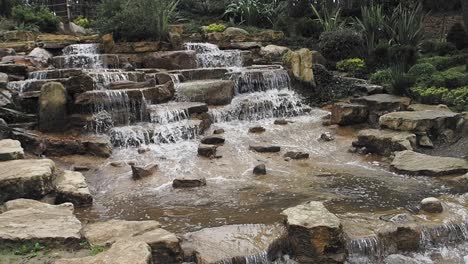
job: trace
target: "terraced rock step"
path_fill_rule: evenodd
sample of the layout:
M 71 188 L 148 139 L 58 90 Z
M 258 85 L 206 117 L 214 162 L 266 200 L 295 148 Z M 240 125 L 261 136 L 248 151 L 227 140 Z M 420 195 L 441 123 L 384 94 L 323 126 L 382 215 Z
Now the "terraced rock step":
M 152 105 L 146 105 L 146 111 L 148 112 L 151 122 L 163 124 L 167 123 L 172 122 L 180 121 L 184 119 L 188 119 L 192 114 L 197 114 L 204 113 L 208 112 L 208 107 L 205 103 L 187 102 L 170 102 L 168 103 Z
M 351 103 L 368 106 L 369 117 L 368 121 L 372 124 L 378 124 L 379 120 L 379 117 L 387 113 L 392 112 L 406 110 L 411 102 L 410 98 L 386 94 L 377 94 L 373 95 L 357 98 L 351 99 Z
M 416 135 L 408 132 L 399 132 L 388 130 L 367 129 L 359 132 L 357 141 L 353 142 L 353 146 L 358 147 L 365 147 L 368 151 L 372 153 L 376 153 L 385 156 L 390 156 L 393 152 L 400 151 L 409 150 L 413 150 L 413 147 L 417 145 Z
M 112 54 L 95 54 L 91 57 L 89 54 L 83 55 L 75 54 L 77 55 L 57 56 L 52 58 L 52 65 L 58 68 L 84 68 L 88 69 L 99 68 L 120 68 L 120 61 L 119 56 Z
M 408 150 L 406 151 L 397 152 L 393 161 L 391 164 L 392 168 L 401 173 L 405 173 L 413 175 L 440 176 L 455 174 L 462 174 L 468 172 L 468 160 L 448 157 L 444 157 L 432 156 L 414 152 Z
M 56 203 L 60 203 L 69 202 L 73 204 L 78 207 L 83 206 L 88 206 L 92 204 L 93 200 L 89 189 L 84 176 L 79 172 L 65 171 L 58 176 L 55 181 L 55 187 L 57 194 Z
M 20 93 L 39 92 L 44 84 L 51 82 L 58 82 L 62 84 L 66 89 L 69 94 L 75 94 L 93 90 L 94 86 L 93 79 L 89 76 L 85 74 L 75 76 L 71 76 L 67 78 L 47 79 L 41 79 L 37 80 L 33 79 L 29 79 L 24 81 L 20 81 L 12 82 L 8 83 L 8 88 L 13 91 Z
M 19 141 L 8 139 L 4 139 L 6 140 L 0 140 L 0 161 L 4 161 L 20 159 L 24 158 L 24 151 Z
M 180 98 L 184 101 L 203 102 L 209 105 L 225 105 L 231 103 L 234 95 L 234 82 L 229 80 L 203 80 L 201 81 L 196 81 L 186 82 L 182 83 L 177 86 L 177 93 Z
M 226 74 L 230 71 L 226 68 L 202 68 L 198 69 L 191 69 L 172 71 L 167 72 L 170 74 L 176 74 L 182 77 L 182 81 L 193 81 L 198 80 L 217 79 L 221 79 L 226 78 Z

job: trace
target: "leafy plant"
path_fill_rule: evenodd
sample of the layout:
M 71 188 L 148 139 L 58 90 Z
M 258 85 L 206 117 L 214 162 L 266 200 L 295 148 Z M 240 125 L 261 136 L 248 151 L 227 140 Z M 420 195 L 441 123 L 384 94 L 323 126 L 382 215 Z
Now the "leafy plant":
M 443 87 L 423 87 L 420 86 L 411 88 L 411 91 L 416 99 L 423 103 L 432 104 L 445 104 L 453 108 L 457 111 L 464 111 L 468 110 L 468 87 L 463 87 L 456 89 L 450 89 Z
M 5 31 L 14 30 L 16 27 L 17 26 L 15 22 L 12 20 L 5 17 L 1 17 L 0 15 L 0 31 Z
M 390 62 L 394 65 L 400 65 L 397 67 L 399 67 L 405 72 L 407 72 L 411 66 L 412 66 L 417 63 L 418 57 L 418 53 L 415 47 L 410 45 L 394 45 L 389 48 L 389 54 Z
M 58 27 L 60 20 L 57 16 L 48 9 L 44 7 L 39 6 L 17 5 L 12 10 L 12 18 L 20 25 L 25 28 L 36 28 L 43 32 L 47 32 L 51 33 L 56 31 Z
M 344 19 L 341 15 L 341 9 L 339 8 L 332 8 L 328 7 L 325 5 L 323 5 L 320 11 L 315 7 L 317 6 L 312 5 L 312 9 L 314 13 L 314 14 L 317 18 L 316 20 L 320 23 L 322 27 L 325 32 L 335 31 L 343 29 L 346 24 L 346 19 Z
M 394 10 L 394 12 L 388 24 L 387 28 L 391 35 L 391 41 L 396 44 L 401 45 L 408 45 L 416 47 L 419 45 L 424 38 L 424 20 L 426 15 L 423 10 L 420 4 L 415 5 L 414 7 L 406 8 L 401 4 Z
M 415 79 L 416 83 L 424 83 L 428 82 L 433 74 L 437 72 L 436 68 L 431 64 L 429 63 L 419 63 L 410 68 L 408 72 L 408 74 L 412 76 Z
M 86 18 L 81 16 L 76 18 L 75 18 L 73 22 L 74 23 L 79 26 L 83 27 L 84 28 L 89 28 L 91 25 L 91 23 L 88 18 Z
M 395 64 L 395 65 L 391 67 L 390 76 L 391 76 L 390 87 L 391 93 L 399 95 L 408 95 L 409 93 L 409 89 L 414 83 L 413 77 L 406 73 L 406 70 L 399 64 Z
M 464 73 L 451 69 L 441 72 L 434 74 L 429 82 L 428 86 L 446 87 L 452 89 L 457 88 L 468 85 L 468 74 Z
M 357 33 L 351 30 L 341 30 L 339 31 L 331 31 L 325 32 L 321 34 L 320 39 L 319 47 L 322 54 L 328 59 L 334 61 L 338 61 L 350 58 L 361 57 L 362 53 L 363 42 L 361 36 Z
M 365 5 L 361 8 L 361 18 L 355 18 L 354 22 L 358 29 L 362 33 L 367 49 L 369 55 L 376 47 L 379 42 L 385 37 L 385 33 L 387 18 L 383 12 L 382 6 L 371 3 L 370 7 Z
M 15 255 L 27 255 L 31 254 L 35 255 L 36 253 L 45 249 L 46 248 L 39 243 L 24 243 L 17 249 L 14 252 Z
M 211 24 L 203 28 L 208 32 L 223 32 L 226 28 L 227 27 L 223 24 L 218 24 L 215 23 Z
M 349 72 L 354 74 L 357 73 L 364 71 L 366 67 L 365 61 L 359 58 L 350 58 L 352 59 L 347 59 L 337 62 L 336 67 L 339 71 L 345 72 Z
M 278 22 L 280 14 L 283 13 L 286 8 L 285 3 L 279 0 L 271 0 L 265 3 L 260 0 L 237 0 L 231 2 L 226 8 L 225 15 L 229 16 L 233 21 L 236 21 L 240 24 L 257 25 L 266 22 L 270 23 L 272 26 L 276 27 L 276 23 Z
M 422 63 L 426 62 L 432 64 L 438 71 L 442 71 L 453 67 L 461 65 L 465 65 L 468 58 L 468 55 L 462 54 L 461 55 L 447 56 L 437 56 L 425 58 L 420 59 L 419 62 Z
M 93 257 L 94 256 L 105 251 L 106 247 L 102 246 L 92 246 L 90 249 L 90 253 Z
M 390 88 L 392 80 L 392 73 L 390 69 L 383 69 L 385 70 L 380 70 L 371 75 L 369 81 L 371 82 L 370 83 L 383 86 L 385 88 Z

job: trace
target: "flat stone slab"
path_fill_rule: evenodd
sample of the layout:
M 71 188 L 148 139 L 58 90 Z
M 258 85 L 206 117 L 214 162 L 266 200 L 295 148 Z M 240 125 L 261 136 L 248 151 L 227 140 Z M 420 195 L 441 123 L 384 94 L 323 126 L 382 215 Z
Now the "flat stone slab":
M 397 152 L 393 161 L 391 164 L 392 168 L 401 173 L 405 173 L 413 175 L 442 176 L 453 174 L 462 174 L 468 172 L 468 160 L 448 157 L 431 156 L 407 150 L 405 151 Z
M 230 80 L 204 80 L 200 81 L 193 81 L 182 83 L 177 85 L 178 95 L 186 101 L 199 102 L 203 102 L 209 105 L 225 105 L 231 103 L 234 96 L 234 82 Z
M 461 117 L 461 114 L 456 113 L 444 110 L 427 110 L 425 111 L 411 111 L 395 112 L 391 113 L 381 116 L 379 122 L 382 127 L 384 127 L 395 130 L 408 131 L 412 131 L 427 132 L 431 130 L 435 130 L 440 131 L 447 128 L 452 128 L 456 127 L 458 121 Z
M 16 140 L 6 139 L 4 140 L 0 140 L 0 161 L 4 161 L 20 159 L 24 158 L 24 151 L 22 147 L 20 142 Z
M 7 202 L 4 206 L 4 211 L 0 216 L 0 244 L 6 243 L 38 242 L 42 243 L 59 245 L 65 243 L 78 243 L 81 238 L 80 231 L 82 227 L 80 222 L 73 214 L 73 205 L 69 203 L 58 205 L 52 205 L 43 203 L 33 200 L 20 199 Z
M 74 171 L 64 171 L 64 173 L 58 176 L 55 181 L 56 191 L 57 195 L 56 199 L 56 203 L 60 203 L 69 202 L 73 204 L 78 207 L 91 205 L 93 201 L 93 197 L 92 197 L 84 176 L 80 172 Z
M 376 94 L 374 95 L 366 96 L 358 98 L 355 98 L 351 100 L 354 103 L 363 104 L 372 107 L 373 109 L 380 110 L 385 110 L 390 107 L 401 107 L 405 108 L 410 105 L 411 99 L 406 97 L 402 97 L 388 94 Z
M 413 146 L 417 145 L 416 144 L 416 135 L 408 132 L 402 132 L 387 130 L 370 129 L 366 129 L 359 132 L 358 137 L 358 141 L 354 144 L 360 147 L 365 147 L 372 153 L 376 153 L 385 156 L 390 156 L 393 152 L 407 150 L 413 150 Z
M 131 264 L 152 264 L 151 248 L 145 243 L 141 241 L 119 241 L 113 245 L 110 249 L 95 256 L 81 258 L 65 259 L 61 259 L 54 262 L 56 264 Z
M 186 256 L 194 256 L 197 263 L 255 263 L 255 257 L 266 253 L 270 248 L 270 246 L 280 239 L 286 234 L 283 226 L 279 225 L 245 224 L 247 225 L 231 225 L 212 228 L 207 228 L 196 232 L 185 234 L 182 238 L 182 247 Z M 231 262 L 233 259 L 240 260 L 239 262 Z M 274 256 L 276 252 L 272 252 Z
M 16 160 L 0 162 L 0 203 L 10 200 L 20 198 L 41 198 L 50 192 L 54 189 L 53 180 L 53 176 L 55 169 L 55 165 L 53 161 L 48 159 L 43 159 L 41 160 Z

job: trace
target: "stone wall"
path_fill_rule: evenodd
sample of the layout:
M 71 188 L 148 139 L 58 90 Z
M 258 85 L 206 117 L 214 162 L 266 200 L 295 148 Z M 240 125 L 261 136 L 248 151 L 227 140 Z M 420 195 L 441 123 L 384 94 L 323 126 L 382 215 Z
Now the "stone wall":
M 445 39 L 447 33 L 453 25 L 459 22 L 463 24 L 463 17 L 459 14 L 455 14 L 438 14 L 430 15 L 425 19 L 424 23 L 426 35 L 426 37 L 439 39 L 442 35 Z M 444 22 L 445 19 L 445 24 Z

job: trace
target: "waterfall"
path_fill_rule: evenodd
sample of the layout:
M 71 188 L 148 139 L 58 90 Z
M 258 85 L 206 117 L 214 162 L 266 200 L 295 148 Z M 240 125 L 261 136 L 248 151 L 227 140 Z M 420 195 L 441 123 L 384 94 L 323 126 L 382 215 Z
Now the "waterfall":
M 100 70 L 88 71 L 88 76 L 92 77 L 93 81 L 95 84 L 96 88 L 102 90 L 107 89 L 110 84 L 115 82 L 126 81 L 138 81 L 138 73 L 136 72 L 124 72 L 120 70 L 118 70 L 98 69 Z
M 236 94 L 244 93 L 248 93 L 271 90 L 274 89 L 279 90 L 287 88 L 290 88 L 290 79 L 289 75 L 287 71 L 283 69 L 262 69 L 250 70 L 248 69 L 246 70 L 235 71 L 231 73 L 231 77 L 235 82 Z
M 75 68 L 98 69 L 107 68 L 106 57 L 103 55 L 99 54 L 99 44 L 74 44 L 68 46 L 63 49 L 64 59 L 63 63 L 62 68 Z M 113 56 L 105 55 L 105 56 L 114 58 L 118 62 L 118 56 L 114 55 Z
M 94 97 L 93 108 L 93 114 L 97 114 L 103 112 L 109 113 L 112 118 L 113 124 L 122 124 L 126 125 L 130 124 L 132 111 L 132 103 L 128 95 L 125 91 L 115 90 L 106 90 L 101 92 Z
M 184 120 L 189 119 L 190 115 L 187 109 L 174 108 L 170 108 L 170 104 L 162 107 L 158 107 L 154 110 L 149 112 L 149 116 L 150 122 L 154 123 L 163 124 L 168 124 L 174 122 L 178 122 Z M 177 103 L 173 104 L 177 106 Z
M 242 55 L 239 50 L 220 50 L 218 46 L 208 43 L 186 43 L 185 46 L 187 50 L 192 50 L 196 52 L 197 63 L 198 67 L 203 68 L 229 67 L 242 67 L 243 63 Z

